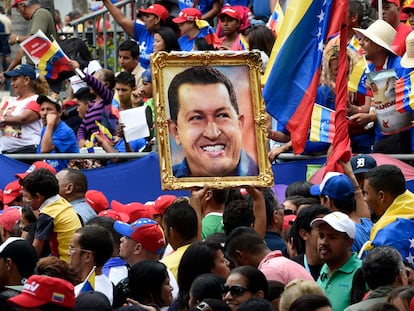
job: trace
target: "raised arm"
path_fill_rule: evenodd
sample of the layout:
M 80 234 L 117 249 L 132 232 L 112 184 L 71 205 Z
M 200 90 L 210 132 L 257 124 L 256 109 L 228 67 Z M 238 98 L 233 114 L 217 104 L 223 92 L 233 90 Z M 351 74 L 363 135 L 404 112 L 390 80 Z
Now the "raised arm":
M 134 37 L 134 25 L 135 21 L 125 16 L 121 10 L 117 7 L 109 0 L 103 0 L 103 2 L 106 7 L 112 16 L 115 20 L 124 30 L 126 32 L 132 37 Z

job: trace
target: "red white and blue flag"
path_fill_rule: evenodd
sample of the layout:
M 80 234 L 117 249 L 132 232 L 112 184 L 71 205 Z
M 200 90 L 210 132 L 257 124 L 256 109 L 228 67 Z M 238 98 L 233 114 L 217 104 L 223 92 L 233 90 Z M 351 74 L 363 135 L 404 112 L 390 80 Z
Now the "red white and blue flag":
M 313 106 L 316 95 L 325 40 L 332 35 L 339 32 L 347 14 L 347 0 L 302 0 L 300 1 L 290 1 L 285 14 L 281 29 L 274 46 L 264 78 L 265 84 L 263 92 L 263 96 L 266 103 L 267 111 L 290 132 L 294 154 L 302 153 L 307 140 Z
M 34 34 L 20 44 L 23 49 L 37 66 L 41 74 L 50 79 L 57 79 L 60 73 L 66 71 L 72 71 L 71 62 L 55 40 L 52 43 L 40 29 Z

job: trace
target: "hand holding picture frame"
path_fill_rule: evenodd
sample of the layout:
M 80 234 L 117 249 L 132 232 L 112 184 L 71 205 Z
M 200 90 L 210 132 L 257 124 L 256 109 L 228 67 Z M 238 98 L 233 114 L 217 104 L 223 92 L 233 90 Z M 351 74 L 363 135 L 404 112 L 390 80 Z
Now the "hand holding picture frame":
M 267 158 L 266 141 L 267 124 L 265 107 L 261 96 L 260 77 L 261 60 L 259 54 L 254 52 L 218 52 L 168 53 L 162 52 L 153 55 L 151 59 L 156 117 L 156 124 L 162 189 L 169 190 L 208 186 L 212 188 L 223 188 L 247 186 L 265 187 L 273 185 L 273 176 L 271 167 Z

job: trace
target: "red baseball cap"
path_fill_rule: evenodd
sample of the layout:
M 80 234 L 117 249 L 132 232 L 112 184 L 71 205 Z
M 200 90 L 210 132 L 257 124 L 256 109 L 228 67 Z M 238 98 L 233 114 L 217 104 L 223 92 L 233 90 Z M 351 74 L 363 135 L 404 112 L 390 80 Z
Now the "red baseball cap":
M 68 308 L 74 308 L 75 300 L 74 286 L 69 282 L 60 278 L 41 275 L 31 275 L 24 285 L 21 293 L 13 297 L 8 299 L 8 302 L 18 307 L 25 308 L 35 308 L 48 303 Z
M 156 199 L 151 207 L 152 214 L 155 215 L 163 215 L 165 211 L 177 198 L 175 195 L 161 195 Z
M 293 214 L 291 215 L 285 215 L 284 217 L 283 230 L 287 230 L 285 229 L 288 228 L 296 218 L 297 216 Z
M 155 15 L 161 19 L 165 23 L 169 16 L 169 13 L 167 9 L 163 6 L 159 4 L 154 4 L 145 9 L 139 9 L 139 13 L 144 14 L 151 14 Z
M 172 21 L 177 24 L 180 24 L 186 22 L 193 22 L 197 20 L 201 19 L 202 14 L 201 11 L 195 8 L 185 8 L 179 13 L 178 17 L 174 18 Z
M 398 7 L 400 7 L 400 0 L 385 0 L 386 2 L 393 3 Z M 372 0 L 371 5 L 371 7 L 376 8 L 377 8 L 377 0 Z
M 402 8 L 402 13 L 406 13 L 407 15 L 410 11 L 414 11 L 414 2 L 413 0 L 410 4 Z
M 127 222 L 131 223 L 141 218 L 152 218 L 152 213 L 150 209 L 150 206 L 146 205 L 136 202 L 132 202 L 128 204 L 123 204 L 115 200 L 111 200 L 111 208 L 115 211 L 127 214 L 129 217 L 129 221 Z
M 230 6 L 224 6 L 221 11 L 218 15 L 219 18 L 224 15 L 226 15 L 234 19 L 237 19 L 239 22 L 241 19 L 239 12 L 232 7 Z
M 15 0 L 12 6 L 11 5 L 12 8 L 17 6 L 18 3 L 22 3 L 26 1 L 27 0 Z
M 88 190 L 85 194 L 85 201 L 98 213 L 109 208 L 109 203 L 106 197 L 102 192 L 95 190 Z
M 114 229 L 119 233 L 132 239 L 138 243 L 142 244 L 143 248 L 153 253 L 158 254 L 162 252 L 162 248 L 165 244 L 165 238 L 164 233 L 162 229 L 157 222 L 151 219 L 147 218 L 142 218 L 130 224 L 118 221 L 114 222 Z
M 0 224 L 6 231 L 11 232 L 13 231 L 13 228 L 16 223 L 20 220 L 21 216 L 20 208 L 13 207 L 9 207 L 5 209 L 4 209 L 2 214 L 0 214 Z
M 110 218 L 114 220 L 118 220 L 123 222 L 127 222 L 129 221 L 129 217 L 127 214 L 115 211 L 111 209 L 107 209 L 100 212 L 99 212 L 98 216 L 105 216 Z
M 18 174 L 15 174 L 15 177 L 21 179 L 23 179 L 29 174 L 35 170 L 40 169 L 42 168 L 47 169 L 54 174 L 56 174 L 56 171 L 54 167 L 47 163 L 43 161 L 35 161 L 26 171 L 26 172 Z
M 5 205 L 9 205 L 12 202 L 17 198 L 21 196 L 22 196 L 22 191 L 21 193 L 22 188 L 20 184 L 19 185 L 19 180 L 16 180 L 12 182 L 8 184 L 7 184 L 3 191 L 3 202 Z

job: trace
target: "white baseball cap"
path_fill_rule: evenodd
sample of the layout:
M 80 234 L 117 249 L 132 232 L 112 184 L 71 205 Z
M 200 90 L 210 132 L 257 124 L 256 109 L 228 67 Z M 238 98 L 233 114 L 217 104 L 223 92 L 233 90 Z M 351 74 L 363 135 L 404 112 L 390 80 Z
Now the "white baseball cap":
M 323 223 L 325 223 L 332 227 L 334 230 L 345 233 L 351 238 L 353 239 L 355 238 L 356 230 L 354 222 L 349 218 L 349 216 L 341 212 L 336 211 L 326 215 L 322 218 L 317 218 L 313 220 L 310 224 L 312 228 L 317 228 Z

